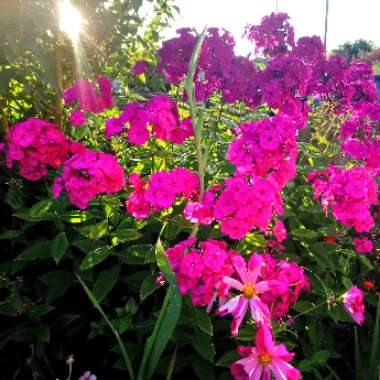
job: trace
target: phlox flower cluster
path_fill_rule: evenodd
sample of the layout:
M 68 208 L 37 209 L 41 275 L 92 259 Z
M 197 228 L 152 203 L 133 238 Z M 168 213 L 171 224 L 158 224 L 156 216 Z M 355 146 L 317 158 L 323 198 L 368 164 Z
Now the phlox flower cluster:
M 342 143 L 342 150 L 345 155 L 351 157 L 355 160 L 361 160 L 363 161 L 368 172 L 376 176 L 380 176 L 380 141 L 377 136 L 380 126 L 380 103 L 363 103 L 360 107 L 356 108 L 351 114 L 350 118 L 345 121 L 342 125 L 339 138 Z
M 234 271 L 232 263 L 232 259 L 236 253 L 232 250 L 229 250 L 226 242 L 209 239 L 196 245 L 196 239 L 191 237 L 186 240 L 168 249 L 166 253 L 177 279 L 181 294 L 189 294 L 194 305 L 201 306 L 207 306 L 209 311 L 217 297 L 223 294 L 223 287 L 222 280 L 224 276 L 230 276 Z
M 96 114 L 104 112 L 104 111 L 113 107 L 112 90 L 112 82 L 106 77 L 101 76 L 97 78 L 98 91 L 88 80 L 82 78 L 78 79 L 72 86 L 65 90 L 63 95 L 66 106 L 74 106 L 78 101 L 79 105 L 79 109 L 83 111 Z
M 272 331 L 266 325 L 259 325 L 255 340 L 256 346 L 252 347 L 246 346 L 238 346 L 238 353 L 242 358 L 231 365 L 231 373 L 235 380 L 270 380 L 272 373 L 276 380 L 297 380 L 301 379 L 301 372 L 288 363 L 294 358 L 295 354 L 288 351 L 284 344 L 277 344 L 274 340 Z
M 347 291 L 347 292 L 343 294 L 342 299 L 343 297 L 343 305 L 346 311 L 358 325 L 364 324 L 365 316 L 364 295 L 361 289 L 356 286 L 354 286 Z
M 289 21 L 290 17 L 285 13 L 273 13 L 262 18 L 260 25 L 247 25 L 245 35 L 249 40 L 255 43 L 256 52 L 269 56 L 281 55 L 292 49 L 295 45 L 294 34 L 294 30 Z
M 214 28 L 208 29 L 201 51 L 195 77 L 195 92 L 198 100 L 205 101 L 212 93 L 217 92 L 221 94 L 225 102 L 230 103 L 241 101 L 253 108 L 264 104 L 292 115 L 297 114 L 301 117 L 303 125 L 308 111 L 307 97 L 312 97 L 334 103 L 337 112 L 341 113 L 367 102 L 377 101 L 378 97 L 374 81 L 373 70 L 370 64 L 363 62 L 349 63 L 344 57 L 332 55 L 327 57 L 322 41 L 316 36 L 301 38 L 295 43 L 293 29 L 289 23 L 289 16 L 284 13 L 274 13 L 263 18 L 260 25 L 249 25 L 246 30 L 246 37 L 255 43 L 256 51 L 265 54 L 265 65 L 258 66 L 248 58 L 235 55 L 233 38 L 227 31 Z M 170 83 L 177 85 L 184 79 L 188 71 L 188 66 L 198 35 L 194 29 L 186 28 L 177 31 L 179 36 L 164 42 L 159 52 L 160 60 L 158 71 L 163 73 Z
M 241 100 L 253 107 L 258 106 L 261 102 L 261 98 L 256 78 L 258 74 L 258 70 L 255 64 L 247 58 L 235 55 L 234 50 L 235 43 L 232 36 L 229 32 L 215 28 L 208 28 L 206 36 L 201 51 L 195 76 L 195 92 L 197 100 L 204 101 L 213 93 L 217 91 L 221 93 L 224 99 L 228 103 L 233 103 L 238 100 Z M 167 80 L 174 85 L 178 85 L 184 78 L 188 71 L 188 66 L 198 35 L 194 29 L 184 28 L 177 31 L 179 36 L 164 42 L 159 52 L 160 60 L 158 71 L 163 72 Z
M 253 121 L 240 125 L 236 130 L 237 137 L 230 144 L 227 154 L 227 158 L 231 163 L 235 165 L 238 172 L 271 178 L 277 183 L 279 187 L 283 188 L 287 182 L 293 179 L 296 173 L 297 144 L 296 140 L 297 124 L 293 119 L 283 113 L 279 113 L 270 119 L 263 119 L 259 121 Z
M 162 209 L 170 208 L 175 202 L 177 196 L 181 195 L 182 198 L 189 199 L 197 199 L 199 191 L 199 176 L 185 168 L 179 167 L 170 171 L 164 171 L 153 173 L 149 180 L 145 181 L 136 173 L 132 173 L 129 177 L 129 184 L 133 187 L 133 191 L 126 202 L 125 206 L 128 213 L 132 215 L 137 219 L 145 219 L 153 212 L 157 212 Z
M 208 225 L 215 221 L 220 222 L 221 231 L 232 239 L 240 239 L 245 237 L 249 231 L 256 227 L 263 232 L 267 229 L 273 217 L 273 216 L 283 214 L 283 202 L 278 184 L 271 178 L 267 179 L 259 176 L 245 176 L 240 174 L 229 178 L 225 181 L 223 190 L 219 184 L 204 193 L 201 201 L 193 200 L 187 203 L 184 210 L 184 217 L 192 223 L 198 223 L 202 225 Z
M 150 65 L 147 61 L 141 60 L 135 63 L 132 69 L 132 74 L 138 76 L 143 74 L 149 69 Z
M 320 198 L 322 206 L 326 214 L 330 208 L 335 218 L 349 228 L 354 227 L 357 232 L 368 232 L 374 225 L 374 220 L 370 208 L 378 203 L 377 195 L 378 191 L 378 185 L 372 176 L 362 167 L 356 167 L 349 169 L 343 169 L 333 166 L 329 166 L 325 172 L 312 172 L 308 177 L 308 181 L 311 182 L 314 190 L 314 199 Z
M 240 239 L 245 237 L 249 231 L 256 227 L 265 232 L 274 215 L 278 215 L 283 213 L 283 203 L 279 187 L 275 181 L 256 176 L 252 176 L 247 178 L 236 176 L 230 178 L 225 181 L 225 187 L 216 200 L 214 206 L 214 216 L 216 220 L 220 222 L 221 231 L 232 239 Z
M 20 175 L 25 178 L 32 181 L 36 181 L 47 175 L 48 171 L 48 167 L 57 168 L 67 159 L 70 151 L 71 141 L 65 137 L 58 126 L 36 118 L 31 118 L 25 121 L 15 124 L 9 131 L 6 136 L 6 161 L 9 168 L 13 167 L 14 162 L 18 162 Z
M 312 78 L 309 83 L 309 93 L 320 98 L 331 102 L 335 104 L 338 112 L 344 112 L 353 108 L 360 106 L 364 103 L 377 101 L 378 97 L 374 81 L 374 76 L 372 66 L 364 62 L 360 62 L 348 63 L 344 57 L 332 55 L 312 66 Z
M 244 258 L 234 251 L 228 250 L 227 243 L 209 239 L 196 245 L 196 238 L 191 237 L 168 249 L 166 253 L 174 271 L 182 294 L 189 294 L 194 305 L 207 307 L 210 312 L 213 303 L 218 300 L 217 314 L 222 316 L 231 315 L 233 319 L 231 326 L 231 334 L 236 337 L 240 325 L 248 312 L 259 327 L 256 337 L 256 347 L 239 347 L 238 351 L 243 358 L 232 365 L 231 371 L 235 379 L 258 379 L 262 376 L 269 376 L 271 371 L 275 376 L 281 375 L 278 380 L 299 378 L 299 371 L 287 364 L 295 355 L 287 352 L 284 345 L 275 346 L 271 329 L 271 320 L 280 318 L 297 301 L 300 291 L 309 289 L 309 283 L 301 268 L 297 264 L 275 259 L 269 255 L 252 254 L 247 265 Z M 282 306 L 287 302 L 287 307 Z
M 164 141 L 169 141 L 178 144 L 183 144 L 184 140 L 193 135 L 193 130 L 191 122 L 189 118 L 180 121 L 177 104 L 169 97 L 165 95 L 159 95 L 150 99 L 147 103 L 133 102 L 127 105 L 119 118 L 111 118 L 106 121 L 106 138 L 109 139 L 113 136 L 121 133 L 128 124 L 128 130 L 127 135 L 130 142 L 134 144 L 141 145 L 147 142 L 152 135 Z
M 120 165 L 116 157 L 110 154 L 105 153 L 88 149 L 77 142 L 75 152 L 64 164 L 62 175 L 55 178 L 53 186 L 53 194 L 56 199 L 63 190 L 67 192 L 70 203 L 81 209 L 86 209 L 90 201 L 100 194 L 110 194 L 120 191 L 125 185 L 125 176 L 123 167 Z
M 374 246 L 372 241 L 365 237 L 359 238 L 360 237 L 355 237 L 354 239 L 354 243 L 356 251 L 359 253 L 368 253 L 372 252 Z

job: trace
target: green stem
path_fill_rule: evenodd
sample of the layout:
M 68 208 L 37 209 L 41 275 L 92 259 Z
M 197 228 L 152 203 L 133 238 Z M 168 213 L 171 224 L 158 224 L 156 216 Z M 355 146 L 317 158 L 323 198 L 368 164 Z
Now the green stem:
M 205 185 L 205 175 L 206 159 L 203 153 L 202 144 L 203 118 L 203 109 L 201 109 L 198 115 L 195 94 L 195 89 L 194 78 L 201 50 L 206 34 L 206 26 L 197 41 L 189 64 L 189 72 L 188 72 L 186 85 L 187 99 L 189 106 L 191 119 L 194 131 L 194 140 L 198 169 L 198 173 L 200 184 L 199 201 L 201 201 L 203 196 Z M 193 227 L 191 234 L 194 237 L 197 233 L 200 226 L 197 222 Z
M 95 307 L 99 312 L 110 329 L 114 335 L 119 346 L 129 375 L 130 380 L 135 380 L 135 377 L 131 362 L 127 352 L 119 334 L 117 330 L 109 319 L 104 312 L 99 303 L 92 292 L 86 285 L 79 275 L 76 275 L 78 279 L 85 291 L 88 297 Z

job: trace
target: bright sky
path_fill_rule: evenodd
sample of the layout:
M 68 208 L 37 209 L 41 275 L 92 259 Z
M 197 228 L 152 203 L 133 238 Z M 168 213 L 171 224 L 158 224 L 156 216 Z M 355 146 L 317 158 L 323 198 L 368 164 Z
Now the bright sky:
M 200 32 L 206 23 L 209 27 L 223 27 L 233 34 L 237 43 L 237 51 L 244 55 L 250 51 L 250 44 L 241 38 L 244 26 L 248 23 L 258 24 L 261 18 L 276 10 L 276 0 L 175 0 L 175 4 L 180 8 L 181 12 L 177 17 L 173 27 L 164 34 L 166 38 L 175 36 L 175 29 L 186 26 L 193 26 Z M 329 25 L 327 45 L 330 50 L 347 41 L 353 41 L 360 38 L 373 41 L 376 45 L 380 47 L 380 0 L 330 0 Z M 278 10 L 289 14 L 296 33 L 296 37 L 318 35 L 323 39 L 325 10 L 325 0 L 278 0 Z

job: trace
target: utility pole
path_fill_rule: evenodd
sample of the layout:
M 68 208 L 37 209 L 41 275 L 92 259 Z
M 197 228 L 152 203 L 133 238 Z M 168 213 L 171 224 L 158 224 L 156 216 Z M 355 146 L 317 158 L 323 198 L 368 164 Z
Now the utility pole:
M 327 39 L 328 27 L 328 23 L 329 5 L 329 0 L 326 0 L 325 15 L 325 22 L 324 39 L 324 44 L 327 51 Z
M 276 13 L 280 12 L 279 11 L 279 0 L 276 0 Z

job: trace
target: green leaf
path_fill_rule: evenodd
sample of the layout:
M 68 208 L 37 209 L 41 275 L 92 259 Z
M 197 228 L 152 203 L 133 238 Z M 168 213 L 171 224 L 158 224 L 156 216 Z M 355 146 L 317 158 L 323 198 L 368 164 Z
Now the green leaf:
M 23 251 L 20 255 L 15 258 L 15 261 L 33 261 L 37 259 L 46 259 L 50 257 L 50 248 L 51 242 L 49 241 L 40 241 L 33 244 L 28 248 Z
M 80 268 L 82 271 L 87 270 L 93 267 L 106 259 L 110 254 L 112 250 L 113 249 L 107 246 L 105 247 L 101 247 L 89 253 L 82 261 L 80 265 Z
M 203 380 L 213 380 L 215 379 L 214 368 L 212 364 L 206 360 L 202 358 L 198 357 L 192 363 L 192 367 L 198 378 L 198 379 Z
M 42 200 L 33 205 L 30 209 L 30 210 L 29 214 L 31 218 L 40 218 L 45 216 L 47 212 L 50 208 L 52 206 L 53 202 L 51 199 L 42 199 Z
M 163 247 L 160 239 L 157 240 L 155 252 L 157 263 L 165 278 L 170 285 L 167 292 L 159 315 L 153 331 L 151 335 L 147 340 L 145 345 L 143 357 L 137 379 L 140 380 L 149 380 L 152 376 L 156 368 L 160 358 L 174 330 L 180 315 L 182 304 L 182 300 L 176 280 L 175 275 L 171 267 Z
M 321 366 L 325 365 L 327 361 L 331 356 L 329 351 L 327 350 L 322 350 L 315 352 L 311 357 L 303 360 L 298 364 L 298 369 L 302 371 L 309 372 L 313 370 L 315 366 Z
M 142 236 L 137 229 L 128 229 L 124 228 L 122 229 L 118 229 L 113 233 L 111 235 L 111 241 L 114 246 L 120 243 L 122 243 L 139 239 Z
M 156 290 L 160 287 L 157 283 L 156 280 L 155 276 L 150 273 L 144 279 L 140 289 L 140 300 L 143 301 Z
M 19 230 L 7 230 L 0 234 L 0 240 L 10 239 L 8 240 L 10 240 L 18 238 L 23 234 L 23 231 Z
M 79 228 L 80 233 L 87 237 L 88 239 L 92 239 L 93 240 L 98 239 L 105 235 L 108 231 L 108 220 L 104 220 L 100 222 L 99 223 L 85 226 Z
M 110 268 L 112 269 L 102 271 L 97 278 L 94 285 L 94 289 L 93 293 L 98 301 L 100 303 L 113 288 L 117 282 L 119 273 L 119 268 L 117 267 Z
M 308 229 L 297 229 L 291 231 L 292 235 L 300 239 L 304 239 L 308 240 L 309 239 L 313 239 L 319 237 L 319 233 L 315 231 Z
M 202 331 L 211 336 L 213 335 L 213 326 L 212 321 L 209 315 L 208 316 L 204 310 L 194 306 L 193 310 L 196 324 Z
M 39 277 L 39 280 L 45 284 L 48 288 L 46 295 L 44 300 L 47 305 L 63 295 L 73 284 L 74 277 L 70 272 L 64 271 L 51 271 Z
M 233 350 L 225 353 L 215 364 L 216 366 L 230 368 L 231 364 L 236 361 L 240 359 L 240 357 L 236 351 L 237 350 Z
M 52 256 L 57 264 L 58 264 L 63 257 L 66 253 L 69 246 L 69 243 L 67 239 L 66 235 L 64 231 L 62 231 L 53 239 L 50 247 L 50 251 Z
M 210 336 L 198 330 L 195 334 L 192 344 L 195 349 L 202 357 L 210 362 L 214 362 L 215 353 L 215 349 L 212 340 Z

